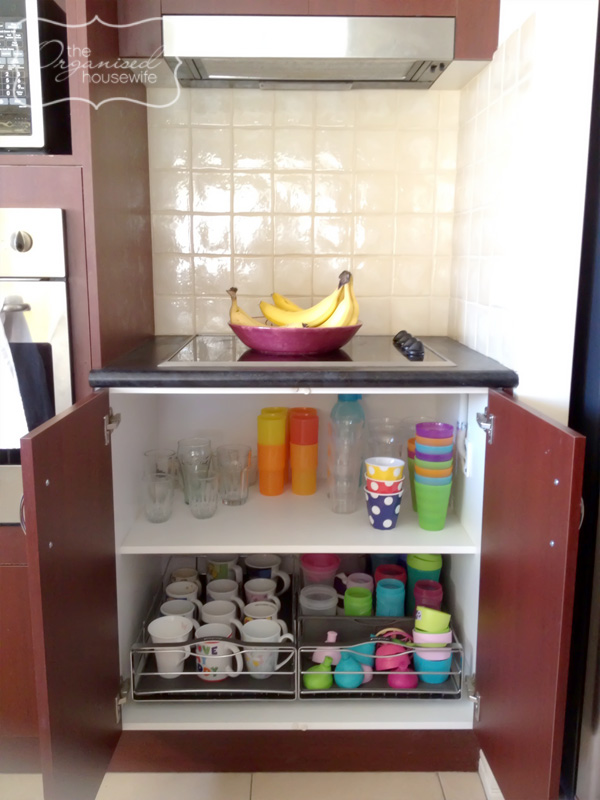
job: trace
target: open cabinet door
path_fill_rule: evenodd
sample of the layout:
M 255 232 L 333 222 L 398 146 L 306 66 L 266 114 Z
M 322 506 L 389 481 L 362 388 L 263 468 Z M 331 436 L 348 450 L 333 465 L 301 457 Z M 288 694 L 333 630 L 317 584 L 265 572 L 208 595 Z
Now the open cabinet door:
M 476 687 L 481 699 L 480 720 L 476 726 L 479 742 L 506 800 L 558 800 L 579 520 L 585 438 L 499 392 L 490 391 L 488 411 L 493 415 L 493 441 L 487 444 L 486 455 Z
M 120 733 L 115 714 L 115 700 L 119 691 L 119 674 L 111 450 L 105 443 L 104 418 L 109 412 L 107 391 L 89 397 L 21 439 L 36 683 L 45 800 L 94 800 Z

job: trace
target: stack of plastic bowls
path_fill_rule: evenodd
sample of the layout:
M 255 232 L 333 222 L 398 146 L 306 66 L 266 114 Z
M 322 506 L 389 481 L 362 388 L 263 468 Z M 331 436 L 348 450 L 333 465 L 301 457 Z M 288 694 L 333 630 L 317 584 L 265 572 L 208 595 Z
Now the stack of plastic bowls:
M 398 517 L 403 491 L 403 474 L 405 462 L 399 458 L 391 457 L 370 457 L 365 460 L 365 494 L 369 521 L 374 528 L 381 530 L 389 530 L 395 527 Z
M 443 683 L 448 677 L 451 668 L 452 658 L 452 653 L 448 646 L 452 641 L 452 634 L 450 626 L 451 614 L 419 605 L 416 610 L 415 626 L 413 630 L 413 639 L 416 647 L 414 654 L 414 665 L 421 681 L 431 684 Z
M 453 461 L 453 440 L 454 430 L 453 425 L 441 422 L 423 422 L 416 425 L 414 460 L 414 486 L 419 524 L 423 530 L 438 531 L 444 529 L 452 483 Z

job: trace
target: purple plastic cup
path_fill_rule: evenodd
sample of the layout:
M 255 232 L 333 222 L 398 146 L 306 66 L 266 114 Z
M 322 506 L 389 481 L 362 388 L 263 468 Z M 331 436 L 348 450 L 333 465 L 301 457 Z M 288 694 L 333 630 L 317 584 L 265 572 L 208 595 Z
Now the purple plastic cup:
M 417 444 L 415 456 L 418 460 L 438 463 L 452 460 L 452 454 L 445 453 L 439 454 L 433 454 L 420 452 Z
M 440 422 L 423 422 L 416 424 L 416 436 L 433 439 L 442 439 L 452 437 L 454 433 L 454 427 L 452 424 Z

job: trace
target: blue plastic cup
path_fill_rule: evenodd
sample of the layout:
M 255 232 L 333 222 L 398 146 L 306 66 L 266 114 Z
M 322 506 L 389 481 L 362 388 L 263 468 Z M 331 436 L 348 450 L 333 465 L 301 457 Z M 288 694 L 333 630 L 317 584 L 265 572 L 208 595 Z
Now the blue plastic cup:
M 434 684 L 439 684 L 445 682 L 448 678 L 451 667 L 452 657 L 451 655 L 447 658 L 443 660 L 434 660 L 436 661 L 427 660 L 417 652 L 415 651 L 413 656 L 415 672 L 417 672 L 419 678 L 423 683 Z
M 403 617 L 405 612 L 405 590 L 404 583 L 400 580 L 389 578 L 384 578 L 378 582 L 376 589 L 376 616 L 395 617 Z

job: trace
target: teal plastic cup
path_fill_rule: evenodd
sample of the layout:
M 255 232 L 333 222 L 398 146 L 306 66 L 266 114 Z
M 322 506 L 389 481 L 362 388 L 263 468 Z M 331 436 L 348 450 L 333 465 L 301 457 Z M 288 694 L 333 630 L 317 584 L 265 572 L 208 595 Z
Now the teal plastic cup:
M 362 616 L 372 616 L 373 599 L 371 591 L 364 587 L 352 587 L 347 589 L 344 595 L 344 614 L 347 616 L 357 617 Z
M 406 614 L 409 616 L 414 616 L 416 607 L 414 592 L 415 584 L 420 580 L 430 580 L 439 582 L 442 565 L 442 556 L 439 554 L 422 554 L 409 554 L 407 558 L 407 575 L 406 598 L 405 602 L 406 606 Z
M 443 529 L 445 524 L 452 484 L 442 485 L 429 485 L 415 482 L 415 488 L 417 499 L 417 509 L 419 525 L 422 529 L 430 531 L 439 531 Z

